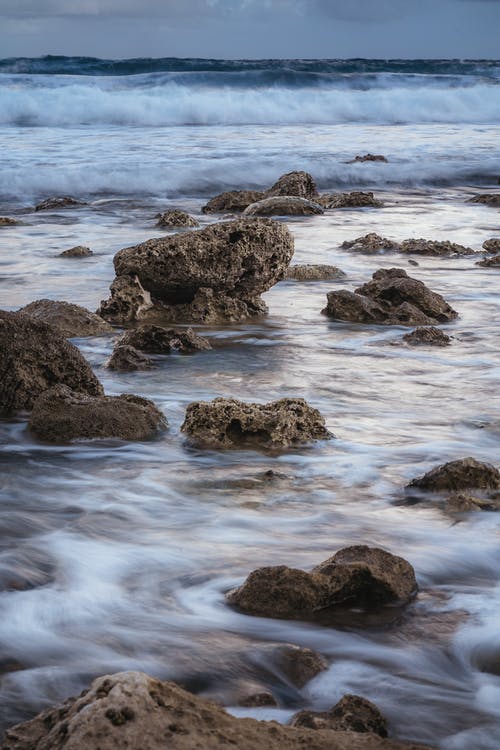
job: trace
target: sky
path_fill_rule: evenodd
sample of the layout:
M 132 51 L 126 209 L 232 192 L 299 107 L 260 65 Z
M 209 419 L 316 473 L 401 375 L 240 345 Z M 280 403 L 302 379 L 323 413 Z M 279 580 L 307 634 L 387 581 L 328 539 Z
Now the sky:
M 154 57 L 277 58 L 347 58 L 351 57 L 382 58 L 500 58 L 500 0 L 0 0 L 0 57 L 54 55 L 85 55 L 107 58 Z

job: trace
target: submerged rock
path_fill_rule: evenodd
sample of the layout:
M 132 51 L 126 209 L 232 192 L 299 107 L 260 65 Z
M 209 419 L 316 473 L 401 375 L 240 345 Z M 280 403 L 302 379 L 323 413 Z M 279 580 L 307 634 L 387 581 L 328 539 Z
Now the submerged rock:
M 19 225 L 22 223 L 21 222 L 15 219 L 8 217 L 0 217 L 0 227 L 13 226 Z
M 0 371 L 2 375 L 0 382 L 0 415 L 5 416 L 20 410 L 30 410 L 38 396 L 56 384 L 62 383 L 74 390 L 94 396 L 102 395 L 103 391 L 102 387 L 88 363 L 76 347 L 59 334 L 52 326 L 35 320 L 23 314 L 0 311 Z
M 182 353 L 188 353 L 203 350 L 210 350 L 212 347 L 207 339 L 196 334 L 192 328 L 180 329 L 170 329 L 154 325 L 144 325 L 126 332 L 118 342 L 120 346 L 129 345 L 142 351 L 154 354 L 168 354 L 173 350 L 177 350 Z
M 59 257 L 86 257 L 90 256 L 94 254 L 90 248 L 83 246 L 76 246 L 64 251 L 59 254 Z
M 279 196 L 296 196 L 307 199 L 312 200 L 316 199 L 319 194 L 314 180 L 309 173 L 302 171 L 295 171 L 282 175 L 266 192 L 266 197 Z
M 459 492 L 470 489 L 500 489 L 500 473 L 493 465 L 479 461 L 471 457 L 462 459 L 439 465 L 422 476 L 414 479 L 408 484 L 406 489 L 416 488 L 422 490 L 432 492 L 439 492 L 446 491 Z
M 420 239 L 408 239 L 403 241 L 400 246 L 400 253 L 417 254 L 433 256 L 466 255 L 470 255 L 476 253 L 473 249 L 448 241 L 436 241 L 419 238 Z
M 243 216 L 271 216 L 275 215 L 284 216 L 288 215 L 293 216 L 319 215 L 324 213 L 324 209 L 318 204 L 310 200 L 296 196 L 276 196 L 263 199 L 249 205 L 243 212 Z
M 450 337 L 438 328 L 432 326 L 428 327 L 420 327 L 402 337 L 404 342 L 412 346 L 424 345 L 439 346 L 448 346 L 451 342 L 451 337 Z
M 145 440 L 154 436 L 158 431 L 167 427 L 167 422 L 162 412 L 150 400 L 131 394 L 125 394 L 118 396 L 91 396 L 73 391 L 65 385 L 59 385 L 43 393 L 35 402 L 29 422 L 29 429 L 37 439 L 51 443 L 66 443 L 74 440 L 100 438 L 116 438 L 124 440 Z
M 44 200 L 35 206 L 35 211 L 49 210 L 54 209 L 71 208 L 86 205 L 86 203 L 69 196 L 64 196 L 62 197 L 52 197 Z
M 485 251 L 489 253 L 500 254 L 500 238 L 492 238 L 483 242 L 482 246 Z
M 371 207 L 378 208 L 383 206 L 382 202 L 374 197 L 373 192 L 366 192 L 355 191 L 345 193 L 333 194 L 319 197 L 318 202 L 323 205 L 328 209 L 344 208 Z
M 451 321 L 458 316 L 442 296 L 428 289 L 423 282 L 408 276 L 404 270 L 399 268 L 377 270 L 374 274 L 371 281 L 352 292 L 345 290 L 333 291 L 327 294 L 327 307 L 321 312 L 336 320 L 366 323 L 377 323 L 387 325 L 424 326 Z
M 32 302 L 21 309 L 17 312 L 27 315 L 32 319 L 46 323 L 56 328 L 61 335 L 67 337 L 81 337 L 102 335 L 113 331 L 112 326 L 99 316 L 78 305 L 62 301 L 43 299 Z
M 362 156 L 357 156 L 353 159 L 346 163 L 372 162 L 379 162 L 388 163 L 388 159 L 384 155 L 368 153 Z
M 345 241 L 341 244 L 341 248 L 350 250 L 357 252 L 368 254 L 378 253 L 384 251 L 388 251 L 399 252 L 400 248 L 400 243 L 382 237 L 377 234 L 372 232 L 351 241 Z
M 357 732 L 284 726 L 277 723 L 236 718 L 217 705 L 187 692 L 172 682 L 162 682 L 139 672 L 125 672 L 98 678 L 78 697 L 44 711 L 33 719 L 8 730 L 0 746 L 0 750 L 141 750 L 216 750 L 231 746 L 240 750 L 365 750 L 430 750 L 413 743 L 402 743 L 385 739 L 372 732 L 361 734 Z
M 261 191 L 245 190 L 237 190 L 235 191 L 228 191 L 214 197 L 201 209 L 203 214 L 214 213 L 219 213 L 228 212 L 235 213 L 244 211 L 246 207 L 266 197 L 265 193 Z
M 178 209 L 171 209 L 157 215 L 157 226 L 170 228 L 183 227 L 198 227 L 199 223 L 197 219 L 191 216 L 187 213 Z
M 289 266 L 285 276 L 286 280 L 306 281 L 329 280 L 335 280 L 345 277 L 346 274 L 337 267 L 329 265 L 314 265 L 305 264 Z
M 220 449 L 225 448 L 286 448 L 304 444 L 311 441 L 328 439 L 332 436 L 326 429 L 324 419 L 318 410 L 308 405 L 304 399 L 296 398 L 284 398 L 267 404 L 247 403 L 228 398 L 218 398 L 211 402 L 194 402 L 188 405 L 184 422 L 181 429 L 193 443 L 204 447 Z
M 316 712 L 308 710 L 304 710 L 294 715 L 291 721 L 291 726 L 298 727 L 304 727 L 315 730 L 326 729 L 337 731 L 346 731 L 364 733 L 372 733 L 382 737 L 387 737 L 387 721 L 376 706 L 369 701 L 359 696 L 347 694 L 332 708 L 325 712 Z
M 115 347 L 110 358 L 107 362 L 106 367 L 113 370 L 122 371 L 133 371 L 150 369 L 153 365 L 153 360 L 145 355 L 140 351 L 132 346 L 118 343 Z
M 496 207 L 500 206 L 500 191 L 499 193 L 483 194 L 477 195 L 467 201 L 471 203 L 476 203 L 483 204 L 489 206 Z
M 493 267 L 500 266 L 500 253 L 489 257 L 477 262 L 476 265 L 486 267 Z

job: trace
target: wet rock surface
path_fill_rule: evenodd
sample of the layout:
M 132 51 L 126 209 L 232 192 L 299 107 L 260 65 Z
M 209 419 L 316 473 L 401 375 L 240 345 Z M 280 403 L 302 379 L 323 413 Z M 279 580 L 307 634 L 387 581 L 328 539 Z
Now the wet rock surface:
M 496 254 L 500 254 L 500 238 L 492 238 L 483 242 L 482 247 L 486 252 Z
M 319 215 L 324 213 L 324 209 L 318 204 L 310 200 L 296 196 L 276 196 L 266 198 L 251 204 L 243 211 L 243 216 L 271 216 L 275 215 L 282 216 L 298 216 Z
M 91 256 L 94 254 L 92 250 L 85 246 L 75 246 L 64 251 L 59 254 L 59 257 L 86 257 Z
M 35 320 L 23 314 L 0 311 L 0 371 L 2 375 L 0 382 L 0 415 L 8 415 L 20 410 L 30 410 L 38 396 L 56 384 L 62 383 L 77 391 L 97 397 L 103 393 L 103 389 L 88 363 L 75 346 L 57 333 L 52 326 Z
M 192 228 L 200 226 L 198 220 L 184 211 L 177 209 L 171 209 L 159 214 L 155 217 L 158 219 L 156 226 L 170 228 Z
M 72 208 L 87 205 L 82 201 L 69 196 L 62 196 L 60 197 L 51 197 L 42 201 L 35 206 L 35 211 L 50 210 L 55 209 Z
M 167 422 L 161 411 L 150 400 L 131 394 L 126 394 L 114 397 L 110 396 L 90 396 L 75 392 L 66 386 L 59 385 L 43 393 L 34 404 L 29 423 L 30 432 L 39 440 L 51 443 L 64 443 L 80 439 L 107 438 L 116 438 L 124 440 L 146 440 L 156 435 L 158 431 L 166 428 Z
M 388 159 L 384 155 L 378 154 L 373 154 L 369 153 L 362 156 L 357 156 L 353 159 L 347 162 L 348 163 L 380 162 L 384 163 L 388 163 Z
M 231 213 L 238 213 L 244 211 L 249 205 L 258 201 L 266 197 L 266 193 L 262 191 L 244 190 L 238 190 L 234 191 L 228 191 L 216 196 L 210 200 L 201 209 L 203 214 L 228 212 Z
M 154 365 L 153 360 L 134 347 L 129 345 L 117 343 L 106 365 L 108 369 L 120 371 L 128 371 L 145 370 L 149 369 Z
M 275 649 L 272 658 L 274 664 L 290 683 L 299 688 L 303 687 L 315 677 L 323 671 L 327 669 L 328 665 L 325 659 L 319 654 L 311 649 L 290 644 L 284 644 Z
M 476 252 L 472 249 L 449 241 L 437 241 L 418 238 L 420 239 L 408 239 L 403 241 L 400 246 L 400 253 L 427 255 L 432 256 L 472 255 Z
M 195 351 L 210 350 L 212 347 L 207 339 L 196 334 L 192 328 L 178 329 L 167 328 L 154 325 L 144 325 L 126 332 L 119 341 L 119 345 L 129 345 L 144 352 L 155 354 L 167 354 L 174 350 L 184 353 L 190 353 Z
M 110 287 L 111 296 L 106 300 L 101 301 L 97 314 L 111 323 L 120 324 L 125 324 L 137 321 L 144 317 L 153 306 L 150 293 L 144 289 L 136 276 L 119 276 L 115 278 Z
M 318 202 L 323 205 L 328 209 L 368 207 L 379 208 L 383 206 L 382 202 L 374 197 L 373 192 L 352 191 L 352 192 L 333 194 L 319 197 Z
M 486 267 L 493 267 L 500 266 L 500 253 L 497 254 L 492 256 L 488 258 L 486 258 L 476 263 L 478 264 L 475 265 Z
M 21 222 L 15 219 L 8 217 L 0 217 L 0 227 L 16 226 L 17 225 L 21 224 Z
M 375 233 L 369 233 L 350 241 L 344 241 L 340 248 L 352 250 L 354 252 L 369 254 L 377 253 L 387 251 L 399 252 L 400 248 L 400 244 L 392 240 L 382 237 Z
M 335 280 L 343 278 L 347 275 L 337 267 L 329 265 L 322 265 L 305 264 L 289 266 L 285 276 L 285 280 L 307 281 L 330 280 Z
M 500 207 L 500 193 L 493 193 L 489 194 L 482 194 L 475 196 L 468 201 L 471 203 L 477 203 L 482 204 L 493 207 Z
M 199 750 L 217 750 L 226 745 L 246 750 L 344 750 L 425 750 L 424 746 L 385 739 L 372 732 L 363 733 L 283 726 L 277 723 L 235 718 L 218 705 L 192 695 L 172 682 L 161 682 L 140 672 L 126 672 L 97 678 L 78 698 L 70 698 L 64 703 L 44 711 L 32 720 L 9 729 L 3 738 L 0 750 L 138 750 L 142 748 L 149 750 Z M 348 716 L 348 707 L 343 713 Z
M 439 465 L 422 476 L 414 479 L 407 485 L 407 489 L 413 488 L 425 491 L 434 492 L 450 491 L 457 492 L 470 489 L 500 489 L 500 472 L 493 465 L 479 461 L 472 457 L 465 458 Z
M 82 337 L 103 335 L 113 331 L 112 326 L 101 317 L 78 305 L 62 301 L 43 299 L 32 302 L 21 309 L 17 312 L 28 316 L 34 320 L 46 323 L 54 327 L 63 337 Z
M 315 730 L 322 729 L 328 729 L 336 731 L 346 731 L 364 733 L 372 733 L 382 737 L 387 737 L 387 721 L 376 706 L 371 702 L 357 695 L 348 694 L 343 696 L 339 702 L 329 710 L 325 712 L 316 712 L 308 710 L 301 711 L 292 718 L 291 726 L 298 727 L 304 727 Z
M 218 398 L 211 402 L 195 402 L 188 405 L 184 422 L 181 429 L 187 436 L 190 442 L 203 447 L 220 449 L 229 448 L 287 448 L 305 444 L 312 441 L 328 439 L 332 436 L 326 429 L 324 420 L 319 411 L 308 405 L 304 399 L 285 398 L 267 404 L 247 403 L 228 398 Z
M 409 333 L 403 336 L 403 341 L 410 346 L 428 345 L 441 347 L 451 345 L 451 337 L 446 334 L 441 330 L 433 326 L 428 327 L 420 327 Z
M 391 269 L 381 269 L 373 274 L 371 281 L 352 292 L 345 290 L 333 291 L 327 294 L 327 305 L 322 312 L 329 317 L 343 321 L 370 323 L 377 323 L 387 325 L 424 326 L 448 322 L 459 316 L 444 299 L 441 295 L 431 291 L 424 283 L 409 276 L 403 269 L 393 268 Z

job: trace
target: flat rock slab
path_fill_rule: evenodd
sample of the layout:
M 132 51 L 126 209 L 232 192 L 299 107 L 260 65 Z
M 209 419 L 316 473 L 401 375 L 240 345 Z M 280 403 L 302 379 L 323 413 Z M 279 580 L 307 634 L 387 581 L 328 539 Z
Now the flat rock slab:
M 57 386 L 42 394 L 34 404 L 29 423 L 30 432 L 39 440 L 51 443 L 65 443 L 80 439 L 111 438 L 126 440 L 145 440 L 154 436 L 161 430 L 167 428 L 167 422 L 162 412 L 150 401 L 135 395 L 127 394 L 114 397 L 108 396 L 100 396 L 94 397 L 72 391 L 66 386 Z
M 296 196 L 275 196 L 266 198 L 251 204 L 243 211 L 243 216 L 301 216 L 320 215 L 324 213 L 323 207 L 316 203 L 308 199 Z
M 63 301 L 43 299 L 32 302 L 18 311 L 34 320 L 46 323 L 54 327 L 61 335 L 69 338 L 78 337 L 96 336 L 114 332 L 112 326 L 98 315 L 91 312 L 84 307 Z

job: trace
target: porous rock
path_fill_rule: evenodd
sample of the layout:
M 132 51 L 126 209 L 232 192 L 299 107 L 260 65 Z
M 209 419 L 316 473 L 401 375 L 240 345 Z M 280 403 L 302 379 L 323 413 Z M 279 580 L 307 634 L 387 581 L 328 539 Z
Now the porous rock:
M 411 238 L 403 241 L 400 246 L 400 252 L 408 254 L 416 254 L 433 256 L 470 255 L 476 253 L 473 249 L 448 241 L 437 241 L 418 238 L 419 239 Z
M 352 192 L 333 194 L 326 196 L 320 196 L 319 203 L 329 209 L 367 207 L 378 208 L 383 206 L 382 202 L 374 197 L 373 192 L 352 191 Z
M 49 210 L 54 209 L 71 208 L 86 205 L 85 202 L 81 201 L 69 196 L 64 196 L 60 197 L 51 197 L 44 200 L 35 206 L 35 211 Z
M 400 244 L 392 240 L 382 237 L 377 234 L 372 232 L 351 241 L 344 241 L 341 246 L 341 248 L 350 250 L 357 252 L 368 254 L 378 253 L 384 251 L 391 251 L 398 252 L 400 249 Z
M 128 331 L 118 341 L 120 346 L 129 345 L 147 353 L 158 354 L 167 354 L 174 350 L 184 353 L 211 349 L 211 345 L 207 339 L 196 334 L 192 328 L 176 329 L 153 325 L 144 325 Z
M 489 206 L 496 207 L 500 207 L 500 192 L 498 193 L 482 194 L 475 196 L 469 200 L 469 202 L 483 204 Z
M 304 727 L 315 730 L 322 729 L 328 729 L 336 731 L 346 731 L 362 733 L 372 733 L 382 737 L 387 737 L 387 721 L 375 705 L 366 699 L 356 695 L 345 694 L 338 703 L 326 712 L 316 712 L 308 710 L 299 711 L 291 720 L 291 726 L 298 727 Z
M 53 443 L 64 443 L 79 439 L 108 438 L 116 438 L 126 440 L 144 440 L 152 437 L 160 430 L 168 425 L 162 412 L 150 400 L 131 394 L 125 394 L 118 396 L 91 396 L 73 391 L 65 385 L 59 385 L 43 393 L 34 404 L 29 423 L 29 429 L 34 436 L 43 441 Z
M 182 210 L 176 209 L 171 209 L 157 215 L 157 226 L 169 228 L 183 227 L 188 228 L 192 228 L 200 226 L 198 220 Z
M 181 428 L 191 442 L 201 446 L 219 449 L 228 448 L 286 448 L 317 440 L 327 439 L 331 437 L 325 426 L 324 419 L 318 410 L 308 405 L 304 399 L 296 398 L 285 398 L 265 404 L 247 403 L 228 398 L 217 398 L 211 402 L 194 402 L 188 405 L 184 422 Z
M 500 238 L 492 238 L 483 242 L 482 247 L 486 252 L 496 254 L 500 254 Z
M 277 707 L 278 703 L 272 692 L 261 685 L 247 681 L 241 681 L 236 687 L 236 705 L 244 707 L 259 707 L 268 706 Z
M 440 347 L 449 345 L 451 342 L 451 338 L 441 330 L 433 326 L 428 327 L 419 327 L 403 336 L 403 341 L 411 346 L 425 345 L 438 346 Z
M 120 324 L 126 324 L 139 320 L 144 317 L 153 306 L 150 293 L 145 290 L 136 276 L 117 276 L 112 283 L 110 287 L 111 297 L 107 300 L 101 301 L 97 314 L 111 323 Z
M 302 688 L 311 680 L 328 667 L 326 660 L 319 654 L 312 649 L 291 644 L 283 644 L 274 650 L 272 657 L 272 661 L 289 682 L 298 688 Z
M 234 191 L 228 191 L 218 195 L 213 198 L 201 209 L 203 214 L 214 213 L 225 213 L 223 212 L 238 213 L 244 211 L 249 205 L 266 197 L 265 193 L 261 191 L 245 190 L 238 190 Z
M 8 217 L 0 217 L 0 227 L 13 226 L 21 224 L 21 222 L 15 219 Z
M 468 457 L 439 465 L 422 476 L 415 478 L 407 485 L 407 489 L 415 488 L 420 490 L 432 492 L 459 492 L 470 489 L 500 489 L 500 472 L 491 464 L 479 461 L 472 457 Z
M 500 266 L 500 253 L 492 256 L 484 259 L 476 263 L 476 265 L 486 267 L 491 267 Z
M 361 733 L 284 726 L 274 722 L 266 722 L 231 716 L 222 707 L 187 692 L 174 683 L 156 680 L 140 672 L 125 672 L 99 677 L 78 698 L 70 698 L 63 704 L 47 709 L 30 721 L 7 730 L 1 745 L 0 750 L 137 750 L 141 748 L 149 750 L 218 750 L 222 747 L 234 747 L 240 750 L 337 750 L 427 750 L 424 746 L 385 739 L 373 733 Z
M 22 314 L 0 311 L 0 414 L 4 416 L 23 409 L 30 410 L 38 396 L 56 384 L 62 383 L 77 391 L 94 396 L 102 395 L 103 391 L 102 387 L 88 363 L 76 347 L 59 334 L 53 327 Z
M 31 319 L 46 323 L 56 328 L 61 335 L 67 337 L 81 337 L 102 335 L 113 331 L 112 326 L 99 316 L 78 305 L 62 301 L 44 299 L 33 302 L 20 309 L 18 312 L 29 316 Z
M 129 371 L 146 370 L 151 368 L 153 364 L 153 360 L 134 347 L 129 345 L 118 343 L 115 347 L 110 358 L 106 363 L 106 367 L 113 370 L 122 371 Z
M 379 162 L 388 163 L 388 159 L 384 155 L 378 154 L 373 154 L 369 153 L 362 156 L 357 155 L 355 158 L 347 162 L 348 163 Z
M 408 276 L 404 270 L 399 268 L 377 270 L 374 274 L 371 281 L 352 292 L 346 290 L 332 291 L 327 296 L 327 307 L 321 312 L 332 318 L 345 321 L 369 323 L 378 323 L 386 325 L 422 326 L 447 322 L 457 317 L 457 313 L 446 302 L 442 296 L 428 289 L 423 282 Z
M 85 246 L 76 246 L 64 251 L 59 254 L 59 257 L 87 257 L 93 255 L 93 251 L 89 248 Z
M 275 215 L 282 216 L 298 216 L 319 215 L 324 213 L 324 209 L 318 204 L 308 199 L 296 196 L 276 196 L 263 199 L 249 205 L 243 212 L 243 216 L 271 216 Z
M 296 196 L 307 199 L 315 200 L 319 194 L 314 180 L 310 174 L 304 171 L 294 171 L 283 175 L 266 191 L 266 197 L 279 196 Z
M 336 280 L 345 277 L 346 274 L 336 266 L 326 265 L 301 264 L 288 267 L 285 277 L 286 280 L 307 281 L 330 280 Z

